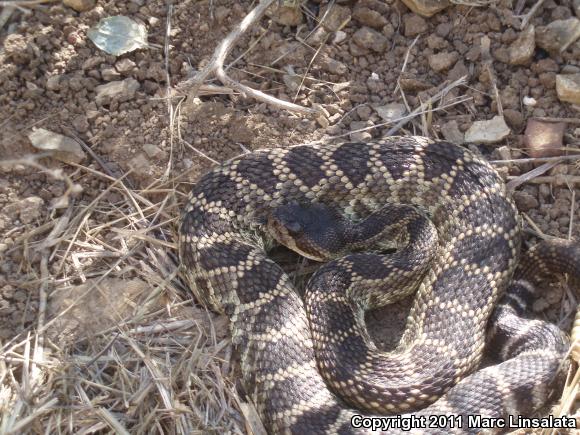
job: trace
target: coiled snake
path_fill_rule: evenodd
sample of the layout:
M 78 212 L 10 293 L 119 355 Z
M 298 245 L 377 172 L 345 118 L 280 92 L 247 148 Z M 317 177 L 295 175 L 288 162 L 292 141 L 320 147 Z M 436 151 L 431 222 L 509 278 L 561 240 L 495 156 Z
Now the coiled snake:
M 258 151 L 230 160 L 202 177 L 192 190 L 180 227 L 180 254 L 190 285 L 198 300 L 230 317 L 232 338 L 241 354 L 242 381 L 268 430 L 273 433 L 352 433 L 362 430 L 351 426 L 352 416 L 384 413 L 414 415 L 478 414 L 491 417 L 531 413 L 546 401 L 567 348 L 567 338 L 553 325 L 526 318 L 525 310 L 533 288 L 528 281 L 544 268 L 580 277 L 578 246 L 568 242 L 542 244 L 527 255 L 500 306 L 493 311 L 511 281 L 518 259 L 521 239 L 519 217 L 500 177 L 485 161 L 461 147 L 418 137 L 390 137 L 374 143 L 349 143 L 322 146 L 310 145 Z M 361 318 L 364 310 L 388 303 L 413 290 L 417 291 L 400 345 L 394 352 L 379 352 L 369 340 Z M 287 275 L 266 253 L 274 239 L 314 259 L 331 259 L 310 280 L 304 302 Z M 482 359 L 487 332 L 488 347 L 497 349 L 501 363 L 471 374 Z M 477 428 L 441 429 L 441 433 L 478 433 Z M 396 253 L 384 254 L 386 248 L 396 248 Z

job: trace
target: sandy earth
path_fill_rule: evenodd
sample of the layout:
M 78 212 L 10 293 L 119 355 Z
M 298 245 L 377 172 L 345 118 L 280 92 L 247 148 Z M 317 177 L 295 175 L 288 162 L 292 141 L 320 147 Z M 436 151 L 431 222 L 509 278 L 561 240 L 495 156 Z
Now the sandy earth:
M 214 48 L 251 7 L 251 1 L 175 1 L 169 17 L 166 1 L 100 1 L 79 13 L 57 1 L 15 11 L 0 31 L 0 160 L 12 160 L 1 167 L 0 188 L 0 343 L 10 348 L 11 356 L 24 355 L 27 334 L 39 326 L 39 311 L 44 324 L 81 297 L 82 303 L 48 328 L 51 355 L 110 354 L 111 328 L 149 298 L 153 284 L 160 294 L 147 308 L 186 320 L 192 316 L 200 321 L 199 332 L 179 328 L 184 340 L 212 336 L 212 355 L 221 355 L 216 370 L 229 374 L 223 363 L 231 351 L 223 317 L 210 315 L 193 304 L 183 284 L 163 284 L 175 265 L 174 233 L 176 217 L 192 182 L 213 165 L 248 150 L 291 145 L 339 135 L 356 140 L 381 137 L 394 125 L 384 123 L 384 108 L 416 108 L 450 82 L 466 74 L 467 81 L 431 106 L 439 109 L 405 124 L 398 133 L 448 137 L 450 131 L 460 137 L 477 121 L 491 119 L 499 110 L 494 80 L 510 135 L 494 144 L 469 146 L 493 160 L 528 157 L 523 134 L 528 120 L 534 117 L 571 118 L 564 131 L 564 143 L 577 148 L 580 144 L 579 106 L 560 102 L 555 89 L 556 73 L 580 71 L 580 41 L 558 55 L 536 47 L 528 63 L 513 65 L 506 53 L 520 34 L 515 1 L 501 0 L 492 7 L 452 6 L 431 18 L 420 18 L 397 0 L 338 1 L 333 14 L 334 21 L 318 31 L 313 17 L 322 16 L 327 2 L 307 1 L 298 26 L 279 24 L 280 16 L 265 17 L 241 39 L 228 58 L 230 77 L 270 94 L 308 107 L 320 103 L 329 113 L 328 123 L 280 110 L 237 94 L 206 95 L 185 103 L 178 96 L 167 102 L 167 90 L 207 64 Z M 542 175 L 550 179 L 525 183 L 517 189 L 516 202 L 525 214 L 530 244 L 540 232 L 557 237 L 580 237 L 578 184 L 563 185 L 556 174 L 580 175 L 579 167 L 568 160 Z M 150 46 L 116 57 L 99 50 L 87 37 L 87 30 L 103 17 L 124 14 L 147 26 Z M 196 403 L 203 412 L 190 416 L 183 427 L 193 430 L 243 430 L 246 415 L 235 402 L 234 381 L 226 376 L 227 387 L 206 383 L 207 392 L 224 387 L 231 411 L 220 414 L 217 406 Z M 85 145 L 79 156 L 28 158 L 39 154 L 28 137 L 38 127 L 79 140 Z M 573 0 L 546 0 L 530 23 L 537 28 L 575 15 Z M 557 289 L 541 306 L 568 326 L 573 300 L 559 301 L 565 290 Z M 98 96 L 101 84 L 130 79 L 136 88 L 111 98 Z M 109 402 L 100 405 L 117 414 L 125 427 L 137 434 L 139 411 L 127 418 L 124 406 Z M 534 169 L 536 162 L 502 165 L 502 174 L 509 179 Z M 16 359 L 2 362 L 0 380 L 9 372 L 18 380 L 24 369 Z M 491 43 L 492 80 L 485 66 L 482 40 L 486 36 Z M 91 282 L 106 275 L 107 283 L 97 295 L 81 296 L 94 291 Z M 387 314 L 402 326 L 405 317 L 389 307 Z M 179 427 L 170 416 L 163 416 L 159 427 Z M 378 331 L 377 339 L 388 346 L 394 339 Z M 34 412 L 35 405 L 26 404 L 18 416 Z M 524 105 L 524 97 L 535 98 L 535 106 Z M 182 380 L 179 391 L 184 395 L 189 381 Z M 78 337 L 99 337 L 87 344 Z M 75 420 L 71 427 L 77 430 L 85 424 Z M 168 42 L 170 50 L 166 58 L 162 47 Z M 89 390 L 88 397 L 95 398 L 101 393 Z M 131 347 L 127 345 L 115 351 L 121 354 Z M 67 182 L 78 187 L 70 194 Z M 350 133 L 365 127 L 374 127 L 364 132 Z M 172 25 L 166 38 L 168 19 Z M 523 13 L 533 4 L 526 2 Z

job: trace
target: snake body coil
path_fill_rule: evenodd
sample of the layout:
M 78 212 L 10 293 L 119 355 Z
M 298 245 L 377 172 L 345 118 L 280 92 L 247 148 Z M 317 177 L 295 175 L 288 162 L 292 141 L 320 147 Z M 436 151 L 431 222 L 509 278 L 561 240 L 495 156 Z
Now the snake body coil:
M 531 411 L 547 398 L 549 388 L 539 391 L 539 384 L 551 383 L 567 343 L 557 328 L 542 329 L 531 346 L 523 342 L 504 353 L 505 362 L 468 376 L 481 361 L 486 339 L 486 325 L 500 297 L 504 293 L 514 272 L 520 247 L 520 228 L 517 212 L 498 174 L 483 160 L 459 146 L 418 137 L 391 137 L 378 142 L 316 146 L 312 145 L 252 152 L 231 160 L 202 177 L 192 190 L 180 227 L 180 252 L 192 289 L 199 300 L 230 317 L 232 338 L 240 351 L 243 382 L 267 429 L 274 433 L 356 433 L 350 418 L 359 413 L 344 402 L 366 410 L 366 415 L 383 412 L 423 415 L 460 413 L 494 416 Z M 430 219 L 436 231 L 433 259 L 420 282 L 400 346 L 394 352 L 378 354 L 358 350 L 347 357 L 349 370 L 342 370 L 315 347 L 313 337 L 347 354 L 352 342 L 350 325 L 343 328 L 333 313 L 344 300 L 335 297 L 321 301 L 330 312 L 320 324 L 335 321 L 333 330 L 324 333 L 317 322 L 322 315 L 315 311 L 309 323 L 304 303 L 288 277 L 265 253 L 273 238 L 267 222 L 283 207 L 309 207 L 313 204 L 337 211 L 346 219 L 358 223 L 388 206 L 411 206 Z M 336 286 L 336 276 L 355 276 L 370 286 L 387 278 L 375 256 L 333 264 L 317 274 L 316 288 Z M 493 341 L 504 342 L 518 332 L 505 336 L 521 313 L 517 304 L 507 304 L 499 316 Z M 389 271 L 395 278 L 409 275 L 402 265 Z M 529 405 L 518 399 L 521 394 L 539 398 Z M 527 291 L 524 282 L 518 288 L 521 294 Z M 526 298 L 511 295 L 520 304 Z M 385 373 L 375 382 L 376 371 Z M 338 377 L 324 380 L 321 374 Z

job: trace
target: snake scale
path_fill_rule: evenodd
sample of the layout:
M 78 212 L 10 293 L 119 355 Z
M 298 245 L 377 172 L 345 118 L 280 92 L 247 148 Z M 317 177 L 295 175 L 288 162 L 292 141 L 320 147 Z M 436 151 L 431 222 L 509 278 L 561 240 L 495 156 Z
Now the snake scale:
M 391 137 L 374 142 L 300 146 L 251 152 L 220 165 L 198 180 L 191 193 L 180 226 L 180 254 L 185 274 L 198 301 L 229 316 L 232 339 L 240 353 L 242 383 L 270 433 L 347 434 L 365 430 L 352 425 L 354 415 L 402 414 L 408 416 L 477 414 L 492 417 L 532 413 L 547 400 L 569 343 L 557 326 L 527 318 L 526 309 L 533 295 L 532 277 L 543 271 L 580 275 L 578 246 L 569 242 L 542 244 L 530 251 L 516 271 L 521 241 L 519 215 L 499 175 L 486 161 L 460 146 L 419 137 Z M 363 311 L 395 300 L 412 289 L 417 291 L 400 344 L 392 353 L 375 349 L 361 325 Z M 267 255 L 268 248 L 285 237 L 287 246 L 307 256 L 311 238 L 316 246 L 331 246 L 334 253 L 310 280 L 304 302 L 288 275 Z M 351 230 L 359 225 L 354 238 L 373 238 L 372 246 L 392 238 L 397 252 L 384 255 L 376 245 L 372 253 L 348 252 L 349 246 L 338 243 L 341 222 L 351 222 Z M 487 347 L 496 348 L 500 363 L 473 373 L 483 358 L 487 335 Z M 425 433 L 478 433 L 477 428 L 431 429 Z M 395 217 L 402 223 L 383 234 L 377 224 Z M 339 362 L 330 359 L 337 353 Z

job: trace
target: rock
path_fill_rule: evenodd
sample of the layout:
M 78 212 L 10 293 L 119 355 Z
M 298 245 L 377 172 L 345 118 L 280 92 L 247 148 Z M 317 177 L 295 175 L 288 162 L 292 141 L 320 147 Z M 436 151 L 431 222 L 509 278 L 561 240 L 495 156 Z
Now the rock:
M 22 200 L 18 202 L 19 216 L 21 221 L 25 224 L 31 223 L 40 217 L 42 209 L 44 205 L 43 199 L 37 196 L 32 196 Z
M 328 72 L 332 74 L 339 75 L 344 75 L 348 70 L 348 66 L 343 63 L 334 59 L 333 59 L 326 55 L 322 55 L 320 59 L 320 66 Z
M 453 143 L 460 145 L 465 142 L 464 138 L 464 134 L 459 130 L 458 124 L 456 120 L 451 120 L 441 126 L 441 132 L 446 140 Z
M 95 100 L 98 105 L 104 105 L 110 103 L 111 100 L 115 99 L 121 101 L 126 101 L 132 99 L 135 95 L 136 91 L 139 89 L 140 85 L 138 81 L 132 78 L 128 78 L 121 81 L 115 81 L 95 87 L 96 95 Z
M 564 51 L 573 43 L 580 38 L 580 18 L 572 17 L 565 20 L 555 20 L 546 26 L 538 27 L 536 31 L 536 44 L 547 51 L 553 53 L 560 53 Z
M 531 157 L 542 157 L 557 156 L 562 154 L 561 148 L 563 145 L 563 137 L 566 127 L 566 123 L 554 123 L 546 122 L 535 119 L 529 119 L 526 128 L 524 136 L 524 147 L 527 148 L 528 152 Z
M 46 88 L 49 90 L 54 91 L 58 91 L 60 88 L 60 84 L 61 76 L 59 75 L 56 75 L 48 77 L 46 84 Z
M 558 97 L 560 101 L 567 102 L 575 104 L 580 104 L 580 73 L 576 73 L 578 74 L 558 75 L 556 77 L 556 89 Z
M 162 156 L 164 154 L 163 150 L 154 144 L 144 144 L 142 148 L 149 158 L 154 158 Z
M 373 125 L 371 122 L 365 121 L 355 121 L 350 123 L 350 130 L 351 132 L 349 136 L 351 141 L 356 142 L 363 142 L 373 138 L 369 131 L 355 131 L 369 127 Z
M 40 150 L 47 151 L 51 153 L 53 157 L 66 163 L 75 163 L 77 164 L 84 160 L 85 154 L 79 143 L 70 138 L 41 128 L 39 128 L 32 131 L 28 136 L 29 139 L 34 147 Z
M 332 4 L 329 10 L 329 6 L 326 6 L 320 9 L 319 14 L 319 18 L 323 27 L 330 32 L 335 32 L 341 30 L 351 19 L 351 12 L 349 8 L 335 4 Z
M 457 61 L 459 57 L 458 52 L 442 52 L 429 56 L 428 62 L 430 66 L 434 71 L 438 72 L 442 72 L 450 69 Z
M 269 8 L 266 14 L 271 17 L 273 21 L 281 25 L 286 26 L 296 26 L 300 25 L 303 21 L 303 15 L 301 10 L 299 6 L 281 6 L 275 9 Z
M 425 19 L 420 16 L 413 14 L 408 14 L 403 17 L 404 27 L 404 35 L 407 37 L 413 37 L 425 32 L 428 30 L 428 25 Z
M 462 77 L 469 77 L 469 71 L 465 64 L 463 60 L 459 60 L 451 70 L 450 69 L 447 76 L 448 80 L 454 81 L 457 80 Z
M 69 7 L 73 9 L 78 12 L 82 12 L 87 11 L 91 9 L 95 6 L 96 2 L 96 0 L 63 0 L 64 5 Z
M 113 68 L 106 68 L 101 71 L 101 77 L 106 81 L 113 81 L 119 79 L 121 76 L 119 72 Z
M 573 7 L 575 14 L 579 19 L 580 17 L 580 0 L 573 0 Z
M 405 5 L 414 12 L 418 14 L 426 17 L 430 17 L 449 6 L 449 0 L 402 0 Z
M 88 131 L 90 126 L 89 125 L 88 120 L 86 115 L 79 115 L 73 119 L 72 124 L 76 131 L 82 133 L 86 132 Z
M 404 116 L 407 112 L 406 108 L 403 104 L 395 103 L 391 103 L 383 106 L 376 107 L 375 110 L 382 120 L 389 122 L 398 120 Z
M 510 134 L 510 130 L 502 116 L 494 116 L 491 120 L 479 121 L 474 122 L 465 134 L 465 141 L 471 143 L 496 143 L 504 139 Z
M 354 42 L 358 45 L 367 49 L 372 50 L 376 52 L 384 52 L 389 45 L 389 40 L 383 35 L 375 30 L 368 27 L 362 27 L 354 33 L 353 38 Z
M 360 105 L 356 110 L 357 114 L 362 121 L 368 121 L 372 114 L 372 111 L 370 107 L 366 105 Z
M 399 83 L 402 89 L 407 92 L 415 92 L 427 90 L 432 88 L 433 86 L 432 84 L 419 80 L 413 77 L 406 77 L 403 75 L 400 79 Z
M 513 197 L 515 201 L 517 207 L 520 212 L 526 212 L 539 206 L 539 203 L 536 197 L 526 192 L 522 191 L 513 191 Z
M 135 171 L 135 174 L 141 177 L 147 177 L 151 169 L 151 165 L 148 159 L 143 153 L 139 153 L 133 158 L 129 162 L 129 167 Z
M 120 73 L 127 73 L 133 70 L 136 66 L 135 62 L 128 58 L 118 60 L 115 64 L 115 69 Z
M 534 53 L 535 47 L 535 29 L 533 25 L 529 25 L 517 38 L 510 46 L 508 50 L 508 56 L 509 64 L 514 65 L 524 65 L 530 62 Z
M 517 131 L 521 130 L 524 124 L 524 117 L 522 113 L 517 110 L 513 109 L 504 109 L 503 115 L 508 125 Z
M 376 29 L 380 29 L 388 23 L 387 19 L 383 15 L 376 11 L 365 6 L 361 7 L 356 6 L 353 13 L 352 17 L 363 25 L 371 27 Z

